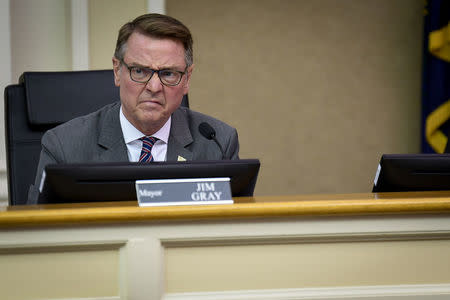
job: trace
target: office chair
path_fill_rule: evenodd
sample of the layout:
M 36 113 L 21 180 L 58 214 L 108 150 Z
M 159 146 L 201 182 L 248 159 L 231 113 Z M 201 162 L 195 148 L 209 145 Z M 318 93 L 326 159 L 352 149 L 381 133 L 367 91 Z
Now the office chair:
M 24 72 L 19 80 L 19 84 L 8 85 L 4 90 L 5 112 L 5 122 L 8 190 L 9 194 L 9 205 L 17 205 L 26 204 L 29 186 L 34 182 L 41 149 L 41 137 L 47 130 L 76 117 L 95 111 L 103 106 L 119 100 L 119 89 L 114 85 L 113 70 L 97 70 L 93 71 L 43 72 Z M 189 107 L 188 98 L 186 94 L 182 102 L 183 106 Z

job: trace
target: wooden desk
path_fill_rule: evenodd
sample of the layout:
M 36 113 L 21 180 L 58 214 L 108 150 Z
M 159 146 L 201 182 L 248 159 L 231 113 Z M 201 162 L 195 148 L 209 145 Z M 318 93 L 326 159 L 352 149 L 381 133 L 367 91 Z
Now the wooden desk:
M 397 295 L 409 296 L 413 299 L 445 299 L 450 293 L 450 192 L 445 192 L 419 193 L 312 195 L 274 196 L 244 198 L 236 198 L 234 205 L 188 206 L 139 208 L 135 202 L 101 203 L 31 206 L 4 208 L 0 213 L 0 280 L 3 295 L 10 299 L 197 299 L 304 299 L 323 296 L 319 299 L 346 299 L 358 295 L 360 300 L 371 295 L 382 297 Z

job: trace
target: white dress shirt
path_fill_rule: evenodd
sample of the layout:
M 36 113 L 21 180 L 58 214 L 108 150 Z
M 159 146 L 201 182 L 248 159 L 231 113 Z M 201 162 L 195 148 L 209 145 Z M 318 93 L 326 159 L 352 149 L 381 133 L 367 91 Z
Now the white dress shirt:
M 124 138 L 127 148 L 128 157 L 130 162 L 138 162 L 141 153 L 142 145 L 142 141 L 139 139 L 145 136 L 145 135 L 133 126 L 127 119 L 124 115 L 121 106 L 120 111 L 120 123 Z M 168 139 L 169 137 L 171 125 L 171 116 L 161 129 L 154 134 L 152 136 L 158 139 L 152 148 L 151 152 L 153 157 L 154 161 L 166 161 Z

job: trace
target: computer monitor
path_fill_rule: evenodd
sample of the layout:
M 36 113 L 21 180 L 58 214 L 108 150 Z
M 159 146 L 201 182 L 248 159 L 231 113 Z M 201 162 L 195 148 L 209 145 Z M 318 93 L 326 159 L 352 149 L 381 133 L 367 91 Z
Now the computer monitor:
M 44 184 L 38 200 L 38 204 L 57 203 L 94 202 L 115 201 L 128 201 L 137 199 L 135 184 L 135 180 L 161 179 L 229 177 L 232 196 L 252 196 L 253 194 L 260 166 L 259 159 L 242 159 L 240 160 L 196 161 L 172 162 L 134 163 L 126 162 L 122 163 L 54 164 L 46 166 Z
M 389 192 L 412 191 L 427 191 L 450 190 L 450 154 L 384 154 L 381 158 L 375 178 L 372 192 Z

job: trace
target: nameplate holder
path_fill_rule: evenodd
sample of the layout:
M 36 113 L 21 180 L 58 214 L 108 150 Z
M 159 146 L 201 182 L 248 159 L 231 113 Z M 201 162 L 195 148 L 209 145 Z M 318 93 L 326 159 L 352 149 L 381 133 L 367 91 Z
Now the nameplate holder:
M 139 180 L 136 181 L 136 190 L 139 206 L 161 206 L 184 205 L 226 204 L 232 204 L 233 202 L 231 195 L 230 178 L 225 177 L 223 178 L 206 178 L 184 179 L 169 179 Z

